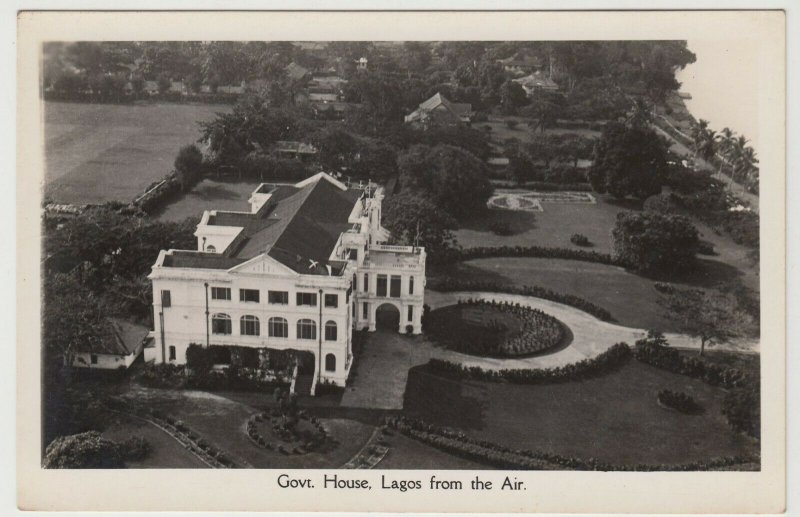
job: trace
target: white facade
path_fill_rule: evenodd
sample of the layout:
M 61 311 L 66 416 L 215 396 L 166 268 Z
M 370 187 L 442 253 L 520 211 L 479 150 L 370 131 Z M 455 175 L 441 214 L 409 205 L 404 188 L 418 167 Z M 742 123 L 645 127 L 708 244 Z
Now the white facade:
M 184 364 L 189 344 L 241 346 L 259 348 L 292 349 L 310 352 L 315 356 L 315 383 L 327 382 L 343 386 L 352 364 L 352 329 L 376 330 L 376 310 L 386 302 L 397 308 L 400 316 L 397 331 L 420 333 L 425 281 L 425 253 L 424 248 L 382 245 L 390 235 L 380 224 L 382 192 L 367 189 L 355 203 L 345 224 L 351 228 L 340 234 L 329 254 L 327 270 L 317 268 L 313 274 L 302 274 L 265 252 L 229 267 L 224 264 L 206 268 L 207 259 L 227 260 L 221 256 L 245 228 L 210 224 L 216 212 L 206 212 L 197 228 L 197 251 L 161 251 L 149 277 L 153 281 L 155 328 L 154 362 Z M 327 181 L 345 192 L 348 188 L 323 172 L 293 186 L 297 189 L 314 188 L 316 182 Z M 252 213 L 256 213 L 270 198 L 262 184 L 250 198 Z M 177 265 L 176 257 L 189 255 L 193 259 Z

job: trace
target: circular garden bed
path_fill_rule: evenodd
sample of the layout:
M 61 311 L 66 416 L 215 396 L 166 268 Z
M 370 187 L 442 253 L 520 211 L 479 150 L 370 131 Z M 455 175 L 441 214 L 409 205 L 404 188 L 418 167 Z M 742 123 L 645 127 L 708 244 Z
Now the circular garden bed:
M 467 300 L 456 305 L 446 307 L 431 312 L 426 321 L 426 331 L 436 340 L 452 350 L 473 355 L 508 358 L 538 354 L 553 349 L 564 343 L 568 338 L 569 332 L 565 325 L 555 318 L 539 310 L 517 304 Z
M 310 417 L 303 411 L 299 411 L 296 417 L 288 417 L 275 410 L 254 415 L 249 418 L 246 424 L 246 431 L 250 439 L 258 446 L 288 455 L 306 454 L 310 452 L 320 451 L 332 443 L 327 429 L 314 417 Z

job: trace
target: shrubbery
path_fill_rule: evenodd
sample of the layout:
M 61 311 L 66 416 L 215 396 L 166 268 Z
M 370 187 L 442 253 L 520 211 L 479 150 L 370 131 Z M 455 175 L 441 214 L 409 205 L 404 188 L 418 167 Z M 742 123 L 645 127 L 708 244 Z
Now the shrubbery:
M 663 215 L 656 212 L 637 213 L 633 212 L 623 212 L 617 215 L 616 223 L 612 231 L 613 247 L 613 259 L 617 263 L 645 273 L 662 272 L 680 272 L 689 270 L 695 265 L 697 248 L 699 240 L 697 229 L 686 217 L 671 215 Z
M 582 470 L 605 471 L 699 471 L 723 469 L 736 465 L 759 462 L 759 457 L 735 456 L 718 458 L 707 461 L 682 464 L 647 464 L 619 465 L 602 462 L 592 458 L 586 459 L 565 456 L 548 452 L 514 449 L 485 440 L 478 440 L 469 437 L 462 432 L 429 424 L 420 420 L 400 416 L 385 418 L 386 425 L 407 436 L 449 453 L 469 460 L 507 470 Z
M 494 247 L 474 247 L 455 250 L 450 255 L 451 261 L 461 261 L 481 258 L 500 257 L 524 257 L 575 260 L 599 263 L 609 265 L 620 265 L 608 254 L 585 250 L 578 250 L 571 248 L 560 248 L 536 246 L 496 246 Z
M 723 402 L 722 412 L 726 417 L 729 424 L 736 430 L 747 434 L 756 438 L 760 438 L 760 411 L 761 405 L 760 388 L 759 383 L 754 381 L 749 383 L 745 386 L 732 389 L 727 393 Z
M 510 226 L 507 222 L 495 221 L 490 224 L 490 229 L 495 235 L 504 236 L 508 236 L 513 233 Z
M 696 414 L 702 412 L 702 408 L 695 400 L 695 399 L 683 392 L 676 392 L 666 389 L 665 389 L 658 392 L 657 397 L 658 402 L 665 407 L 673 409 L 686 414 Z
M 615 321 L 611 314 L 606 310 L 586 300 L 576 296 L 561 293 L 537 286 L 515 286 L 490 282 L 471 281 L 451 278 L 443 279 L 429 279 L 427 285 L 429 289 L 442 292 L 465 291 L 474 291 L 504 293 L 536 297 L 575 307 L 596 317 L 601 320 L 611 322 Z
M 471 367 L 438 359 L 432 359 L 427 363 L 431 369 L 461 378 L 493 382 L 508 382 L 516 384 L 547 384 L 565 382 L 578 381 L 606 374 L 620 367 L 631 358 L 631 348 L 626 343 L 617 343 L 604 352 L 592 359 L 586 359 L 560 367 L 541 369 L 516 369 L 486 370 L 476 366 Z
M 570 242 L 578 246 L 586 247 L 591 245 L 589 239 L 585 235 L 576 233 L 571 236 Z

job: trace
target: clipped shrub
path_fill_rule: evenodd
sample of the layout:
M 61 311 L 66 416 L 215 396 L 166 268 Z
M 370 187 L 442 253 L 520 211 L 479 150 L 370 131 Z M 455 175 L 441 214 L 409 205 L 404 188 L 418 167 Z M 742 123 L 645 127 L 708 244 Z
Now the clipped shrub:
M 578 246 L 586 247 L 591 245 L 589 239 L 585 235 L 576 233 L 570 237 L 570 242 Z
M 663 406 L 687 414 L 697 414 L 702 412 L 702 408 L 698 402 L 692 397 L 685 393 L 672 391 L 668 389 L 665 389 L 658 392 L 657 397 L 658 402 Z
M 510 226 L 507 222 L 496 221 L 491 223 L 490 230 L 495 234 L 501 236 L 508 236 L 513 233 Z

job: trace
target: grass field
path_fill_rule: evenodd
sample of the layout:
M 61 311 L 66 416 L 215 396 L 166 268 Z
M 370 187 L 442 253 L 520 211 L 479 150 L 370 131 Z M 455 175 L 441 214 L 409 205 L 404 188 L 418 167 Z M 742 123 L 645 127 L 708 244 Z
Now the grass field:
M 582 458 L 592 458 L 617 464 L 676 464 L 710 459 L 716 457 L 757 452 L 758 446 L 751 440 L 731 430 L 721 413 L 724 391 L 696 380 L 657 369 L 633 360 L 616 372 L 588 381 L 532 386 L 454 380 L 433 373 L 425 365 L 411 370 L 405 398 L 404 413 L 439 425 L 460 428 L 472 437 L 491 441 L 515 448 L 539 450 Z M 665 388 L 690 394 L 704 407 L 702 415 L 688 415 L 661 408 L 656 401 L 657 392 Z
M 195 219 L 199 222 L 204 210 L 250 211 L 248 200 L 251 194 L 261 182 L 243 181 L 239 182 L 204 179 L 190 191 L 165 207 L 165 208 L 153 216 L 162 221 L 180 221 L 187 218 Z
M 613 202 L 604 196 L 597 196 L 597 204 L 565 203 L 542 203 L 543 211 L 534 213 L 508 210 L 489 210 L 472 220 L 464 222 L 455 234 L 459 244 L 465 248 L 481 246 L 532 246 L 579 248 L 570 242 L 571 234 L 578 233 L 585 234 L 593 245 L 590 249 L 608 254 L 611 249 L 611 232 L 619 212 L 639 208 L 637 204 Z M 512 235 L 500 236 L 493 233 L 489 227 L 495 222 L 505 222 L 511 227 Z
M 111 423 L 102 433 L 104 437 L 119 443 L 133 437 L 145 438 L 152 448 L 147 457 L 140 461 L 127 461 L 128 468 L 209 468 L 205 464 L 166 433 L 149 423 L 135 418 L 109 412 L 109 419 Z
M 102 203 L 108 201 L 129 202 L 144 191 L 148 185 L 169 173 L 178 150 L 181 146 L 193 143 L 200 137 L 199 121 L 212 119 L 215 112 L 228 111 L 230 106 L 214 105 L 148 104 L 124 105 L 44 102 L 45 170 L 45 197 L 57 202 L 81 204 Z

